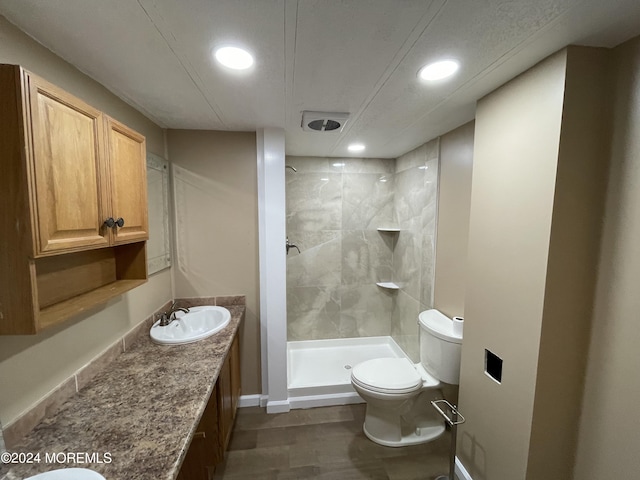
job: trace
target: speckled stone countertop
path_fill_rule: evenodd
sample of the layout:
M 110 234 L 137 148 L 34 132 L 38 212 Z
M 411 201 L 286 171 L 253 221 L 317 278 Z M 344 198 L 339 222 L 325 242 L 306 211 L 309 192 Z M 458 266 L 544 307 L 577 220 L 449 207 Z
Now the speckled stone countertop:
M 4 466 L 0 472 L 8 480 L 19 480 L 46 471 L 65 467 L 88 468 L 99 472 L 108 480 L 173 480 L 176 476 L 245 311 L 245 306 L 230 306 L 231 322 L 224 330 L 209 338 L 192 344 L 176 346 L 153 345 L 148 334 L 143 334 L 130 350 L 123 353 L 76 395 L 66 402 L 58 412 L 38 425 L 13 452 L 40 454 L 40 463 Z M 58 459 L 80 453 L 81 463 L 45 463 L 47 453 L 57 455 Z M 88 460 L 97 460 L 91 463 L 84 463 Z

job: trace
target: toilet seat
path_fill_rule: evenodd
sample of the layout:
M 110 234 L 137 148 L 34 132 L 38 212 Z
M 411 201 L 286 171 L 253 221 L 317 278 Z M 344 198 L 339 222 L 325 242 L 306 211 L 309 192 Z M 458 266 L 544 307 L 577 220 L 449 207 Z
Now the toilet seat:
M 423 379 L 414 366 L 407 358 L 377 358 L 360 363 L 353 368 L 351 377 L 353 382 L 362 388 L 379 393 L 397 394 L 410 393 L 419 390 L 423 384 Z

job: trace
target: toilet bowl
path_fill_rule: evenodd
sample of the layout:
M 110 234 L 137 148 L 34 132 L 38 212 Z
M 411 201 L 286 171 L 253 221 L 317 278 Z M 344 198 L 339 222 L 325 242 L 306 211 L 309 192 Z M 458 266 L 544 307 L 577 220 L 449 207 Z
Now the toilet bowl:
M 429 401 L 438 395 L 441 382 L 458 385 L 462 336 L 453 331 L 452 321 L 438 311 L 432 309 L 421 313 L 419 317 L 420 333 L 420 363 L 414 364 L 407 358 L 377 358 L 360 363 L 353 367 L 351 377 L 352 384 L 357 393 L 364 399 L 367 405 L 363 429 L 366 436 L 376 443 L 387 446 L 398 447 L 423 443 L 433 440 L 443 433 L 445 429 L 444 423 L 431 407 Z

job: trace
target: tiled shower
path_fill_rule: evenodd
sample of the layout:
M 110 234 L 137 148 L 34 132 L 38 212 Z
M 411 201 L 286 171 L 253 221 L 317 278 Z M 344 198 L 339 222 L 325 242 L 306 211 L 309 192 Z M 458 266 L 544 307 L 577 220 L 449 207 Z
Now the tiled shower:
M 286 169 L 286 215 L 288 240 L 300 248 L 300 254 L 294 249 L 290 250 L 287 259 L 287 333 L 289 341 L 381 336 L 391 336 L 414 361 L 418 361 L 418 312 L 432 307 L 437 206 L 439 144 L 437 138 L 395 159 L 295 157 L 287 156 L 286 163 L 297 170 Z M 379 287 L 378 282 L 392 282 L 400 287 L 396 290 Z M 398 232 L 380 231 L 397 227 Z

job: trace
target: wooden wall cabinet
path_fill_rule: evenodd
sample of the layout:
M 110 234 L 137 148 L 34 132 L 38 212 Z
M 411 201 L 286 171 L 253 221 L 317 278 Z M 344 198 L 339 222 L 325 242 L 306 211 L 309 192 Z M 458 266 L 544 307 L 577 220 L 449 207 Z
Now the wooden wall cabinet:
M 0 192 L 0 266 L 0 334 L 33 334 L 139 285 L 147 279 L 145 242 L 148 237 L 146 193 L 146 159 L 144 137 L 54 85 L 16 65 L 0 65 Z
M 105 117 L 106 144 L 109 170 L 111 217 L 115 219 L 116 225 L 111 230 L 113 244 L 120 244 L 148 240 L 146 157 L 145 138 L 124 125 L 109 117 Z M 120 218 L 125 222 L 121 227 L 117 223 Z
M 241 387 L 240 382 L 240 365 L 239 338 L 237 332 L 230 350 L 222 367 L 215 386 L 195 433 L 188 451 L 178 475 L 178 480 L 209 480 L 209 471 L 224 460 L 224 455 L 229 443 L 237 410 Z

